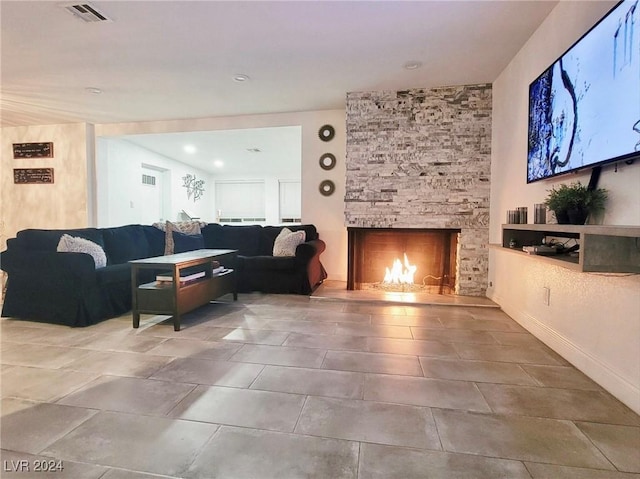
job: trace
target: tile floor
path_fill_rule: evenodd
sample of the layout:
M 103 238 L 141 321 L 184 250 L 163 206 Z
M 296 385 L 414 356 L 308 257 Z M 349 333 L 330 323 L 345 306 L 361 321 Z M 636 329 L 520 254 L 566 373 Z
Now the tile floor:
M 129 314 L 84 329 L 1 319 L 1 477 L 139 479 L 152 478 L 403 478 L 545 478 L 640 478 L 640 418 L 497 309 L 465 306 L 425 306 L 321 300 L 298 296 L 243 294 L 236 303 L 224 299 L 186 315 L 179 333 L 165 317 L 144 316 L 139 330 L 132 329 Z M 42 466 L 54 466 L 51 473 L 33 471 Z

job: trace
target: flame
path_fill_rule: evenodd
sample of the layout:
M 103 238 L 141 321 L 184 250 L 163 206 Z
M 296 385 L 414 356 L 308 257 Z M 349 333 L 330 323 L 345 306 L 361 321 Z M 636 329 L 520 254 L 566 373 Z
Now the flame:
M 413 284 L 414 282 L 413 278 L 417 268 L 416 266 L 409 263 L 406 253 L 404 255 L 404 268 L 402 263 L 399 259 L 395 259 L 391 271 L 387 266 L 383 283 L 390 284 Z

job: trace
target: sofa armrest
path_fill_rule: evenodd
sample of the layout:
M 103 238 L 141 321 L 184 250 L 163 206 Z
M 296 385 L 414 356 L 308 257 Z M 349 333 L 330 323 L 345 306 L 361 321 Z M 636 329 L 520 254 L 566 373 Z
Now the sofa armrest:
M 326 248 L 325 242 L 319 239 L 315 239 L 298 245 L 296 252 L 296 261 L 301 272 L 304 276 L 304 283 L 300 288 L 299 293 L 304 294 L 309 294 L 328 276 L 320 260 L 320 255 Z
M 69 281 L 79 284 L 94 283 L 96 279 L 95 270 L 95 263 L 92 256 L 84 253 L 66 252 L 34 251 L 20 250 L 5 250 L 0 256 L 0 268 L 8 274 L 11 281 L 11 274 L 24 276 L 35 275 L 41 278 L 46 278 L 56 282 Z
M 326 247 L 325 242 L 319 239 L 303 242 L 297 246 L 295 255 L 298 263 L 305 266 L 316 256 L 318 256 L 325 251 Z

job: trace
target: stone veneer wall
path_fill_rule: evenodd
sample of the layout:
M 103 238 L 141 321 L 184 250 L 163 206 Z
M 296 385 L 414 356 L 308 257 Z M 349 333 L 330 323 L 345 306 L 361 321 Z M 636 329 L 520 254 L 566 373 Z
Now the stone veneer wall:
M 484 296 L 487 288 L 488 265 L 492 90 L 490 84 L 471 85 L 397 91 L 356 92 L 347 94 L 346 109 L 347 138 L 346 159 L 345 224 L 354 227 L 417 228 L 451 228 L 460 229 L 456 294 Z

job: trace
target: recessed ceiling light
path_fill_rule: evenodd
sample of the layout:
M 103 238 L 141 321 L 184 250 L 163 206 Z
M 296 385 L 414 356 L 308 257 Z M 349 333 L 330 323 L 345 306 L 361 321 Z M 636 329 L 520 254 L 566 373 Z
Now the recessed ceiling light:
M 409 70 L 415 70 L 421 67 L 422 65 L 422 63 L 418 61 L 407 61 L 403 66 L 404 69 Z
M 250 79 L 248 75 L 244 74 L 236 74 L 233 76 L 233 80 L 240 83 L 248 81 Z
M 95 87 L 86 87 L 85 90 L 86 91 L 93 94 L 101 94 L 102 92 L 103 91 L 99 88 Z
M 219 159 L 215 159 L 213 162 L 213 165 L 217 168 L 222 168 L 224 166 L 224 162 L 223 161 Z
M 197 149 L 194 145 L 188 144 L 183 147 L 183 150 L 187 153 L 192 154 L 196 153 Z

